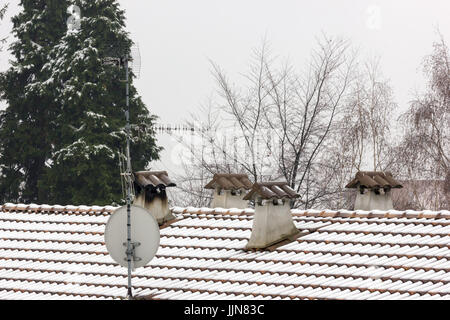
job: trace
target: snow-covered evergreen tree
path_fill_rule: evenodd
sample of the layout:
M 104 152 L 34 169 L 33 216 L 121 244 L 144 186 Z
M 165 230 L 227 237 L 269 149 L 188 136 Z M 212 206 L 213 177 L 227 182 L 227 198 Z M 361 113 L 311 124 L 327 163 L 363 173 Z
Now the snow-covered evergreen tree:
M 23 10 L 13 18 L 13 32 L 17 40 L 10 48 L 15 58 L 10 69 L 0 75 L 1 96 L 8 104 L 7 110 L 0 113 L 0 202 L 7 201 L 68 204 L 104 204 L 119 203 L 122 199 L 119 164 L 119 150 L 125 150 L 125 97 L 124 70 L 110 65 L 103 65 L 104 58 L 129 52 L 132 42 L 125 29 L 125 17 L 116 0 L 21 0 Z M 133 170 L 145 169 L 150 161 L 158 158 L 160 148 L 156 146 L 152 125 L 155 117 L 150 114 L 133 85 L 131 76 L 130 97 L 131 121 L 133 128 L 131 151 Z M 66 23 L 71 15 L 67 9 L 75 4 L 81 11 L 80 28 L 70 29 Z
M 67 28 L 66 23 L 67 15 L 66 11 L 68 4 L 63 0 L 23 0 L 19 3 L 24 9 L 12 19 L 13 25 L 13 33 L 17 40 L 11 45 L 10 50 L 14 58 L 11 67 L 0 76 L 0 88 L 1 98 L 7 102 L 7 108 L 0 113 L 0 201 L 42 202 L 38 197 L 38 182 L 45 169 L 45 162 L 50 155 L 50 147 L 51 143 L 49 139 L 50 123 L 49 113 L 55 106 L 53 92 L 44 91 L 42 84 L 48 77 L 41 69 L 48 60 L 48 53 L 57 43 Z
M 104 64 L 105 58 L 114 55 L 119 56 L 130 51 L 132 43 L 128 34 L 125 30 L 125 17 L 116 0 L 76 0 L 71 3 L 80 8 L 81 17 L 79 29 L 68 30 L 51 52 L 49 62 L 44 66 L 44 70 L 49 76 L 42 90 L 53 92 L 58 107 L 53 114 L 55 129 L 51 138 L 53 145 L 52 152 L 45 177 L 40 184 L 40 191 L 50 196 L 49 201 L 53 203 L 68 204 L 105 204 L 118 203 L 122 198 L 119 164 L 119 151 L 125 148 L 125 82 L 125 72 L 123 68 Z M 157 159 L 160 148 L 156 146 L 152 125 L 155 119 L 149 112 L 136 91 L 135 87 L 131 83 L 130 90 L 130 114 L 133 131 L 131 150 L 132 165 L 134 170 L 144 170 L 151 160 Z

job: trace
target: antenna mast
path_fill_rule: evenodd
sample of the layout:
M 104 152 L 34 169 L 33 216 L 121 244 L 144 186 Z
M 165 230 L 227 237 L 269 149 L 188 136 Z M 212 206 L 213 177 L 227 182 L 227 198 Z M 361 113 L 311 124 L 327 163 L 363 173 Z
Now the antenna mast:
M 130 151 L 131 135 L 130 113 L 129 92 L 129 73 L 130 67 L 129 62 L 132 61 L 132 67 L 134 72 L 139 76 L 140 68 L 140 56 L 139 47 L 131 47 L 131 57 L 128 52 L 123 55 L 119 54 L 118 57 L 105 57 L 103 60 L 103 64 L 108 65 L 114 65 L 120 67 L 124 66 L 125 72 L 125 80 L 120 82 L 125 82 L 126 88 L 126 106 L 125 110 L 126 124 L 125 128 L 126 138 L 126 170 L 121 174 L 125 181 L 126 191 L 127 230 L 127 242 L 122 244 L 126 247 L 126 256 L 128 271 L 127 298 L 129 299 L 133 298 L 131 277 L 132 267 L 132 262 L 138 261 L 142 260 L 135 256 L 135 248 L 141 244 L 138 242 L 132 242 L 131 235 L 131 205 L 133 194 L 133 176 L 132 172 Z
M 131 273 L 132 269 L 131 264 L 131 260 L 134 255 L 134 246 L 131 242 L 131 196 L 132 174 L 130 152 L 130 137 L 131 131 L 130 120 L 129 97 L 129 70 L 128 66 L 129 58 L 128 54 L 125 54 L 124 58 L 126 77 L 126 109 L 125 113 L 126 117 L 126 145 L 127 163 L 126 176 L 127 196 L 126 200 L 127 204 L 127 250 L 126 249 L 128 268 L 128 277 L 127 296 L 129 299 L 133 297 L 132 292 Z

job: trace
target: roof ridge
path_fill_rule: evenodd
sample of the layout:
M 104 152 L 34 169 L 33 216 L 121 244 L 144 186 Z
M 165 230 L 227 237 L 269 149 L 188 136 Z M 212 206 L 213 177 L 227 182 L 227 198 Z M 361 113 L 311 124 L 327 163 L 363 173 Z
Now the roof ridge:
M 93 205 L 94 206 L 80 205 L 76 206 L 72 205 L 64 205 L 66 206 L 58 205 L 53 205 L 43 204 L 39 205 L 34 203 L 30 204 L 18 203 L 19 204 L 9 203 L 0 204 L 0 211 L 11 211 L 46 212 L 62 212 L 85 213 L 111 213 L 119 207 L 109 205 L 105 206 L 101 206 Z
M 372 210 L 368 211 L 358 210 L 351 210 L 341 209 L 337 210 L 323 209 L 325 210 L 309 209 L 305 210 L 299 209 L 291 209 L 291 213 L 296 216 L 317 217 L 328 217 L 333 218 L 337 217 L 354 218 L 352 217 L 359 218 L 363 217 L 370 218 L 415 218 L 438 219 L 450 219 L 450 210 L 445 210 L 434 211 L 430 210 L 385 210 Z M 170 208 L 173 213 L 184 214 L 229 215 L 239 216 L 242 215 L 254 215 L 254 209 L 252 208 L 241 209 L 235 208 L 221 208 L 183 207 L 175 206 Z
M 369 210 L 371 211 L 339 209 L 337 210 L 325 209 L 321 210 L 313 209 L 291 209 L 291 213 L 296 216 L 312 217 L 347 218 L 414 218 L 437 219 L 450 219 L 450 210 L 445 210 L 434 211 L 430 210 Z M 67 206 L 42 204 L 43 205 L 17 203 L 19 204 L 8 203 L 0 204 L 0 211 L 13 212 L 13 211 L 30 212 L 45 212 L 50 213 L 54 212 L 73 213 L 99 213 L 110 214 L 118 208 L 110 205 L 106 206 L 66 205 Z M 254 215 L 254 209 L 250 208 L 241 209 L 235 208 L 216 208 L 194 207 L 183 207 L 176 206 L 169 208 L 173 213 L 180 214 L 199 214 L 216 215 L 239 216 Z

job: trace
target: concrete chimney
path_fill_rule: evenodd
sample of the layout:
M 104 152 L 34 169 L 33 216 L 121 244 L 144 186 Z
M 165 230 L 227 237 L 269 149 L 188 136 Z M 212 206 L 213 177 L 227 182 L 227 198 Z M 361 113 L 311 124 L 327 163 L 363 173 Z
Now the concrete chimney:
M 214 191 L 213 198 L 210 205 L 214 208 L 234 208 L 243 209 L 248 207 L 248 201 L 243 199 L 252 186 L 251 182 L 246 174 L 215 174 L 213 178 L 205 187 L 205 189 L 213 189 Z
M 142 171 L 134 173 L 134 185 L 136 196 L 134 204 L 142 207 L 150 211 L 150 212 L 157 221 L 159 225 L 161 225 L 175 218 L 171 212 L 169 206 L 166 191 L 166 187 L 174 187 L 177 185 L 170 180 L 166 171 Z
M 345 188 L 354 188 L 358 189 L 354 206 L 354 210 L 363 210 L 367 211 L 374 210 L 389 210 L 393 209 L 392 194 L 392 188 L 402 188 L 403 186 L 395 180 L 390 172 L 379 172 L 359 171 L 354 178 Z
M 264 183 L 255 183 L 250 191 L 244 198 L 244 200 L 255 200 L 255 209 L 251 236 L 246 248 L 249 249 L 263 249 L 287 239 L 293 238 L 299 234 L 299 230 L 294 225 L 291 212 L 291 201 L 300 196 L 285 182 L 268 182 Z

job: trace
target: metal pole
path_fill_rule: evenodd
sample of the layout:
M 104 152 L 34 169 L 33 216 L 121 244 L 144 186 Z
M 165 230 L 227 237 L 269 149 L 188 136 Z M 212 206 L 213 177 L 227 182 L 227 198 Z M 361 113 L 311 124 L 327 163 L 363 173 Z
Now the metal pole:
M 128 55 L 125 55 L 126 84 L 126 110 L 125 114 L 127 123 L 126 122 L 127 150 L 126 149 L 127 157 L 127 168 L 126 172 L 127 190 L 127 250 L 128 274 L 128 278 L 127 295 L 128 299 L 132 298 L 131 270 L 132 270 L 131 263 L 132 256 L 133 251 L 131 241 L 131 171 L 130 148 L 130 120 L 129 97 L 129 80 L 128 59 L 129 59 Z

